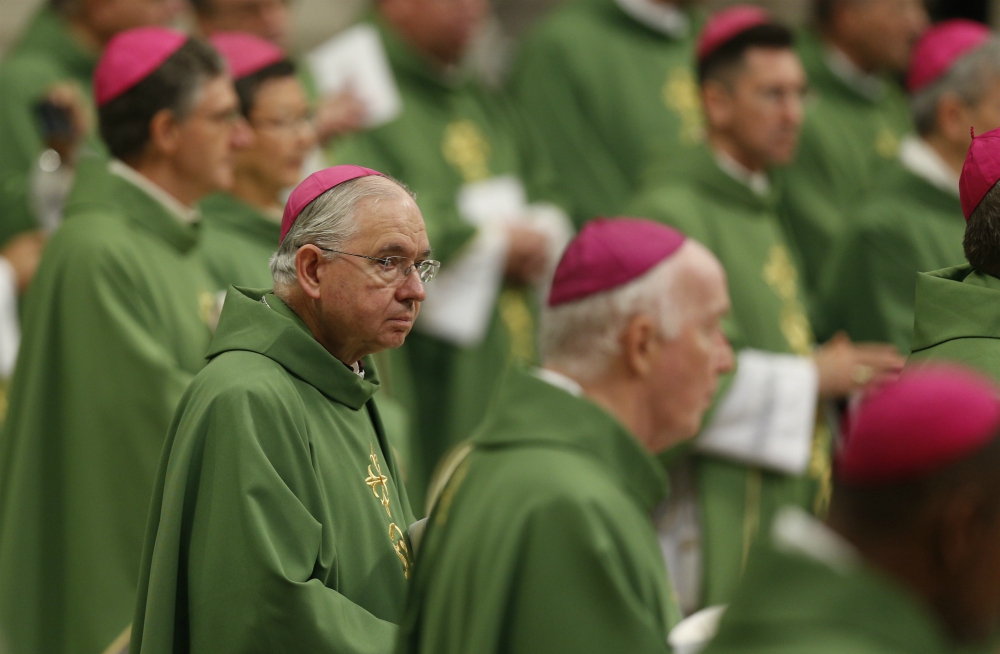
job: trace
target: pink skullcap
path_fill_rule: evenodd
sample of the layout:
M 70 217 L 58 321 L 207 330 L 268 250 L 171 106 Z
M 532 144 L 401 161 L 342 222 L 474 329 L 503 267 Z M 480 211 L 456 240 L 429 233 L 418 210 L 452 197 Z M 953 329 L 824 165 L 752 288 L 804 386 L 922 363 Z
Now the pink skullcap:
M 341 165 L 321 170 L 310 175 L 293 190 L 289 197 L 284 210 L 280 232 L 279 243 L 283 241 L 288 232 L 301 212 L 314 200 L 327 191 L 347 181 L 367 176 L 384 176 L 380 172 L 370 169 L 353 165 Z
M 700 62 L 733 38 L 754 27 L 768 24 L 772 22 L 768 13 L 759 7 L 747 5 L 736 5 L 717 12 L 710 17 L 702 30 L 698 40 L 697 49 L 697 58 Z
M 209 41 L 224 59 L 234 80 L 251 75 L 269 66 L 287 59 L 286 54 L 275 44 L 265 39 L 251 34 L 239 32 L 222 32 L 211 35 Z
M 912 53 L 906 84 L 910 93 L 916 93 L 942 77 L 957 60 L 989 40 L 992 32 L 986 25 L 967 19 L 952 19 L 940 23 L 930 28 L 920 37 Z
M 995 129 L 977 137 L 973 133 L 973 139 L 968 151 L 961 174 L 959 183 L 961 204 L 966 222 L 985 196 L 1000 179 L 1000 129 Z
M 845 443 L 837 455 L 834 468 L 835 478 L 848 484 L 869 485 L 889 484 L 915 479 L 957 462 L 980 450 L 994 439 L 1000 424 L 1000 393 L 994 384 L 978 374 L 954 365 L 935 364 L 903 373 L 899 378 L 880 389 L 863 402 L 854 418 Z
M 110 40 L 105 48 L 95 69 L 93 83 L 96 104 L 100 107 L 115 99 L 149 76 L 185 44 L 188 39 L 187 35 L 179 31 L 162 27 L 141 27 L 121 32 Z
M 649 220 L 632 218 L 598 218 L 587 223 L 566 249 L 556 269 L 547 305 L 552 307 L 616 288 L 642 275 L 673 254 L 683 245 L 686 237 L 677 230 Z

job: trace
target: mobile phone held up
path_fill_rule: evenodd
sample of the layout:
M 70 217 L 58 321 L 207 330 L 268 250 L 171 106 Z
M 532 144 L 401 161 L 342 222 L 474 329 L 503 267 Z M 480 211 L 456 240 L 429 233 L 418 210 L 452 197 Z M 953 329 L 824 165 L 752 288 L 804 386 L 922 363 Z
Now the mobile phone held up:
M 41 100 L 34 105 L 34 111 L 40 134 L 47 146 L 56 150 L 64 158 L 72 144 L 74 136 L 74 127 L 70 111 L 64 107 L 48 100 Z

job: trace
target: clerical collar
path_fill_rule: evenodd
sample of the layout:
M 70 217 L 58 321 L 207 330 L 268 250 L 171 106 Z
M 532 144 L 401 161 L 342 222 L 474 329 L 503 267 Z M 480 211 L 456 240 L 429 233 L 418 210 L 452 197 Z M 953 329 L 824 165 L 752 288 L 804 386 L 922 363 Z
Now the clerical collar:
M 772 522 L 771 538 L 776 548 L 783 551 L 802 555 L 819 562 L 841 573 L 849 573 L 860 565 L 861 557 L 852 544 L 822 522 L 798 507 L 794 506 L 786 506 L 778 511 Z
M 885 91 L 885 81 L 876 75 L 865 72 L 860 68 L 841 50 L 835 46 L 827 45 L 825 52 L 825 61 L 832 73 L 865 98 L 874 101 L 879 99 Z
M 766 196 L 770 191 L 770 181 L 765 171 L 750 171 L 729 154 L 721 150 L 712 149 L 718 166 L 726 173 L 736 180 L 745 185 L 757 196 Z
M 108 171 L 124 179 L 149 195 L 166 209 L 172 215 L 184 224 L 194 224 L 200 220 L 200 211 L 196 208 L 190 208 L 186 206 L 166 191 L 130 166 L 118 159 L 112 159 L 108 165 Z
M 959 183 L 960 175 L 949 167 L 937 151 L 924 140 L 915 136 L 907 135 L 901 142 L 899 152 L 899 159 L 903 166 L 915 175 L 926 181 L 933 186 L 957 197 L 959 196 Z
M 642 25 L 673 38 L 681 38 L 687 35 L 690 28 L 690 20 L 685 13 L 672 4 L 657 2 L 650 0 L 615 0 L 619 7 L 628 15 Z
M 583 387 L 574 380 L 562 374 L 552 370 L 544 368 L 536 368 L 531 372 L 538 378 L 577 397 L 582 397 L 584 393 Z

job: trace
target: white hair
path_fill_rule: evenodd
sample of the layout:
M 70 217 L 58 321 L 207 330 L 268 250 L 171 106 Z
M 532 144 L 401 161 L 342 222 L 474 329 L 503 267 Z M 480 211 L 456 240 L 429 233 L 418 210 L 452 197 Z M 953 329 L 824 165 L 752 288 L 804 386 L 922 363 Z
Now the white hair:
M 690 318 L 692 306 L 679 298 L 681 286 L 679 282 L 680 272 L 690 266 L 682 252 L 696 250 L 712 256 L 703 246 L 689 239 L 678 253 L 655 266 L 640 277 L 618 288 L 554 307 L 546 307 L 542 312 L 540 330 L 540 349 L 544 363 L 552 366 L 580 381 L 590 381 L 603 374 L 622 351 L 621 334 L 630 320 L 637 315 L 646 314 L 658 320 L 662 334 L 668 339 L 676 337 Z
M 311 244 L 330 249 L 339 249 L 357 233 L 359 227 L 356 212 L 357 205 L 363 198 L 372 198 L 374 202 L 394 197 L 402 190 L 415 200 L 414 195 L 400 182 L 388 177 L 367 176 L 345 182 L 321 194 L 304 208 L 269 262 L 275 291 L 279 295 L 297 283 L 296 254 L 303 245 Z M 332 258 L 337 255 L 324 251 L 325 258 Z
M 968 106 L 975 106 L 989 89 L 989 83 L 1000 78 L 1000 39 L 993 37 L 987 41 L 958 59 L 942 77 L 918 92 L 911 98 L 911 111 L 918 133 L 925 136 L 934 132 L 938 126 L 938 104 L 945 95 L 955 95 Z

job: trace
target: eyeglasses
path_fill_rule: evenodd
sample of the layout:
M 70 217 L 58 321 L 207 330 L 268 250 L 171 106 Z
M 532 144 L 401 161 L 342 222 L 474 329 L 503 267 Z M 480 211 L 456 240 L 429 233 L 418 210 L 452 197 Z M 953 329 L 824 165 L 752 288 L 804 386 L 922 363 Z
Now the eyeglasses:
M 316 246 L 323 251 L 367 259 L 381 264 L 381 273 L 384 280 L 388 283 L 392 283 L 404 279 L 416 270 L 421 282 L 426 284 L 436 277 L 441 265 L 439 261 L 432 260 L 412 261 L 406 257 L 394 256 L 379 258 Z
M 272 119 L 256 119 L 249 121 L 252 127 L 256 130 L 271 130 L 287 134 L 292 133 L 299 133 L 303 131 L 313 129 L 313 119 L 311 115 L 305 115 L 303 116 L 278 118 Z

